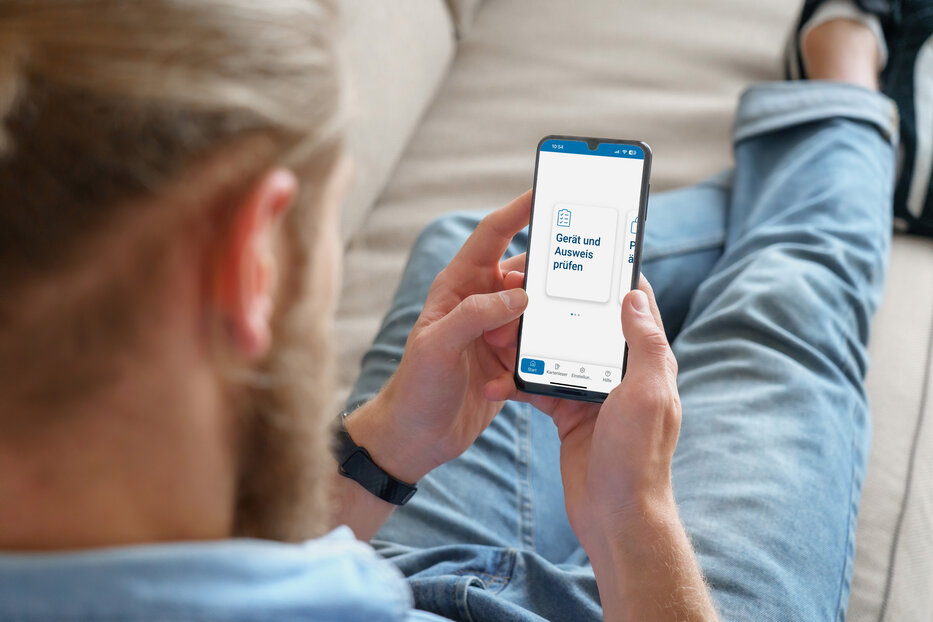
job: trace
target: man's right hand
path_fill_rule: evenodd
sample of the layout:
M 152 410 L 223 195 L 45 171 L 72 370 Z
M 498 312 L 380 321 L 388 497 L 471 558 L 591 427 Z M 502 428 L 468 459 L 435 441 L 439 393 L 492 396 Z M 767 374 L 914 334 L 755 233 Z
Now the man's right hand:
M 621 534 L 629 516 L 641 517 L 647 512 L 668 512 L 676 516 L 671 483 L 671 462 L 680 430 L 681 409 L 677 384 L 677 364 L 666 337 L 653 293 L 647 281 L 642 277 L 640 289 L 630 292 L 623 301 L 622 327 L 629 349 L 626 373 L 622 383 L 611 392 L 597 413 L 583 409 L 555 409 L 552 414 L 561 440 L 561 464 L 568 515 L 574 529 L 585 549 L 596 551 Z
M 679 434 L 681 407 L 676 381 L 677 363 L 666 338 L 654 294 L 644 278 L 640 289 L 629 293 L 623 301 L 622 326 L 629 349 L 626 374 L 621 384 L 608 395 L 597 416 L 558 410 L 553 414 L 561 440 L 561 468 L 569 519 L 594 568 L 606 620 L 716 620 L 717 615 L 688 538 L 679 519 L 671 482 L 671 463 Z
M 593 566 L 606 620 L 715 620 L 717 616 L 691 546 L 678 515 L 671 482 L 671 463 L 680 430 L 681 408 L 676 381 L 677 364 L 666 337 L 651 286 L 642 277 L 640 289 L 629 293 L 623 301 L 622 326 L 629 349 L 626 374 L 621 384 L 611 392 L 601 407 L 597 405 L 518 393 L 504 384 L 486 389 L 493 399 L 511 391 L 511 398 L 528 401 L 554 419 L 561 441 L 561 468 L 568 518 Z

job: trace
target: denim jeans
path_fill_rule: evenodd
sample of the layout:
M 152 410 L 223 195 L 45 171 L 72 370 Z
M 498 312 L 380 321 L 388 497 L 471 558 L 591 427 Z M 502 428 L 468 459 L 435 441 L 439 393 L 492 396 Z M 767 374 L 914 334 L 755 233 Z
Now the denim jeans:
M 852 571 L 856 516 L 870 440 L 870 418 L 864 389 L 870 321 L 881 296 L 890 242 L 897 113 L 890 99 L 856 87 L 818 82 L 788 82 L 754 86 L 741 97 L 735 124 L 735 170 L 696 186 L 653 196 L 649 204 L 643 272 L 653 285 L 680 369 L 679 384 L 683 406 L 682 431 L 673 462 L 673 485 L 681 516 L 717 606 L 725 620 L 843 620 Z M 566 518 L 559 472 L 559 440 L 550 418 L 526 404 L 509 402 L 466 454 L 426 475 L 412 501 L 393 514 L 372 543 L 408 576 L 417 607 L 457 620 L 602 619 L 594 574 Z M 394 371 L 434 276 L 448 263 L 482 215 L 458 212 L 437 220 L 422 233 L 414 247 L 393 304 L 362 366 L 362 374 L 348 404 L 353 407 L 374 395 Z M 523 252 L 526 233 L 516 236 L 507 254 Z

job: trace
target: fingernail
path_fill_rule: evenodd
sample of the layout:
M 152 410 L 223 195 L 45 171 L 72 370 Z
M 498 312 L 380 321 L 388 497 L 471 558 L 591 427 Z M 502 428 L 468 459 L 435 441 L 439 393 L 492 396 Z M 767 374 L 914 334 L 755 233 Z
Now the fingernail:
M 521 308 L 527 303 L 527 293 L 522 289 L 514 289 L 510 290 L 498 292 L 500 296 L 510 310 Z
M 650 311 L 649 303 L 646 294 L 642 291 L 637 289 L 632 291 L 631 300 L 631 304 L 636 311 L 642 314 L 648 314 Z

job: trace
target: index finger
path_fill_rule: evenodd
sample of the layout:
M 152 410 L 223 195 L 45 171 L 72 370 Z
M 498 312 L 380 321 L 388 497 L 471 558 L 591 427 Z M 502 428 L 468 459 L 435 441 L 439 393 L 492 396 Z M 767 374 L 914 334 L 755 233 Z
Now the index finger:
M 486 267 L 497 266 L 513 237 L 529 223 L 531 200 L 531 189 L 504 206 L 494 211 L 482 219 L 474 231 L 448 266 L 448 270 L 456 271 L 461 269 L 472 270 L 478 267 L 482 268 Z

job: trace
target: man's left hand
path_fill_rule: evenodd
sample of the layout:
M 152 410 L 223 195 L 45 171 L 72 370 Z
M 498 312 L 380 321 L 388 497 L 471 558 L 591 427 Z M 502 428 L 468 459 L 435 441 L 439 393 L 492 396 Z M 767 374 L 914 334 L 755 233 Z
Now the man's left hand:
M 503 402 L 488 400 L 489 389 L 510 382 L 514 367 L 517 323 L 529 300 L 522 287 L 524 255 L 499 263 L 514 236 L 529 223 L 531 192 L 527 192 L 484 218 L 448 266 L 438 274 L 431 287 L 422 312 L 410 334 L 399 368 L 381 392 L 347 420 L 348 431 L 358 444 L 367 448 L 377 464 L 398 479 L 413 483 L 434 468 L 460 455 L 471 446 L 501 408 Z

